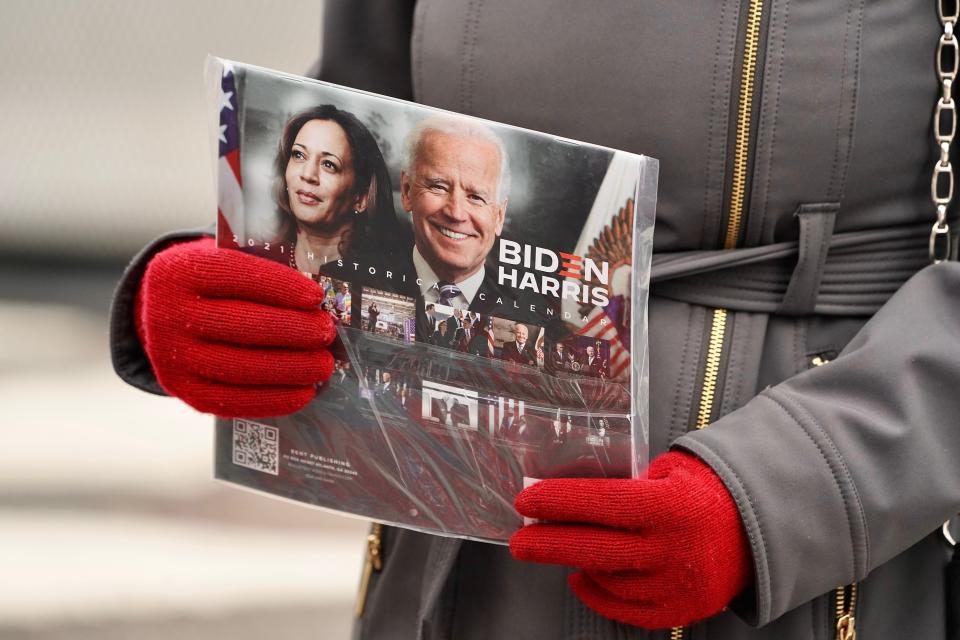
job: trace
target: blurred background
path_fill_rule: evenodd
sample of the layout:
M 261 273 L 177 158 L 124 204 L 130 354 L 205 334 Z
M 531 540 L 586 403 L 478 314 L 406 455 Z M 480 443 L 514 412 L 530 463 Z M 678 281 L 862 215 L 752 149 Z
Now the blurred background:
M 173 400 L 151 396 L 124 385 L 112 372 L 107 346 L 107 311 L 112 290 L 126 261 L 150 238 L 167 229 L 202 226 L 213 220 L 215 207 L 202 72 L 206 53 L 304 74 L 318 56 L 323 1 L 189 0 L 0 0 L 0 397 L 4 411 L 0 435 L 0 639 L 307 638 L 347 638 L 367 524 L 243 492 L 211 480 L 213 421 Z

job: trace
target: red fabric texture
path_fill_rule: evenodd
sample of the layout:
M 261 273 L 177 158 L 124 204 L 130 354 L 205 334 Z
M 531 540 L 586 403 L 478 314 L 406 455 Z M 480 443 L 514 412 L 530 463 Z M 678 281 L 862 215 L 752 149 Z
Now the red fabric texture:
M 569 584 L 579 599 L 600 615 L 649 630 L 683 626 L 709 617 L 723 610 L 735 596 L 752 583 L 752 561 L 749 544 L 734 500 L 713 470 L 693 455 L 672 451 L 653 460 L 644 479 L 548 479 L 531 486 L 516 497 L 516 508 L 522 515 L 544 521 L 521 528 L 510 540 L 510 552 L 519 560 L 574 566 L 583 570 L 570 576 Z
M 162 389 L 201 411 L 225 417 L 260 417 L 292 413 L 305 405 L 316 395 L 314 384 L 328 380 L 333 370 L 333 358 L 328 348 L 336 333 L 330 314 L 318 308 L 323 292 L 316 283 L 284 265 L 229 249 L 217 249 L 212 239 L 204 238 L 171 246 L 157 254 L 148 265 L 134 304 L 136 329 Z

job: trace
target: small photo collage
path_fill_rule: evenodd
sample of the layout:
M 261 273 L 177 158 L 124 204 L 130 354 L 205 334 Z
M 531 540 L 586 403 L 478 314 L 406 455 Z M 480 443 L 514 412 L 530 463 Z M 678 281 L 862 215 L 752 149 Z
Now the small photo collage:
M 437 304 L 417 304 L 416 298 L 319 275 L 318 282 L 324 290 L 323 307 L 333 313 L 337 322 L 395 341 L 400 345 L 418 342 L 478 357 L 495 359 L 517 366 L 536 368 L 557 376 L 609 378 L 610 342 L 589 336 L 569 336 L 559 341 L 549 341 L 543 327 Z M 417 419 L 423 426 L 468 432 L 522 447 L 535 448 L 564 446 L 608 447 L 612 437 L 631 433 L 629 419 L 622 416 L 600 416 L 569 412 L 554 408 L 528 407 L 523 400 L 488 394 L 417 377 L 411 373 L 379 367 L 363 367 L 363 371 L 355 372 L 348 361 L 337 359 L 331 382 L 333 386 L 352 385 L 349 392 L 374 403 L 377 409 L 390 415 Z
M 359 396 L 369 401 L 385 416 L 414 419 L 425 428 L 473 435 L 532 450 L 568 446 L 582 451 L 590 447 L 610 447 L 630 434 L 630 420 L 627 416 L 565 411 L 561 409 L 532 406 L 522 400 L 500 395 L 492 395 L 420 378 L 407 372 L 371 367 L 363 372 L 364 383 L 360 385 Z
M 490 437 L 535 447 L 546 447 L 572 443 L 603 447 L 610 446 L 612 438 L 630 434 L 630 420 L 626 417 L 566 412 L 562 410 L 526 406 L 525 402 L 504 397 L 483 398 L 481 405 L 485 420 L 482 426 Z
M 587 336 L 571 336 L 559 341 L 548 341 L 544 327 L 434 304 L 427 304 L 422 318 L 418 323 L 417 341 L 480 357 L 493 358 L 519 365 L 543 369 L 550 374 L 584 376 L 605 379 L 610 377 L 611 346 L 609 341 Z
M 332 313 L 339 324 L 356 328 L 403 343 L 419 342 L 479 357 L 496 359 L 517 365 L 540 369 L 555 376 L 578 376 L 611 379 L 611 345 L 609 341 L 590 336 L 572 335 L 558 341 L 549 340 L 543 327 L 433 303 L 422 304 L 418 311 L 416 298 L 367 286 L 362 286 L 321 274 L 315 277 L 324 291 L 322 307 Z

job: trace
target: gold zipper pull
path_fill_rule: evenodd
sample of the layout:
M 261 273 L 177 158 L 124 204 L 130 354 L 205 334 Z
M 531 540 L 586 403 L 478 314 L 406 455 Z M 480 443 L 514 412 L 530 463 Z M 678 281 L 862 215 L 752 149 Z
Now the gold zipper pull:
M 851 614 L 846 614 L 839 619 L 837 623 L 837 640 L 856 640 L 855 619 Z
M 829 363 L 831 360 L 828 359 L 820 355 L 813 357 L 811 361 L 811 365 L 815 367 L 819 367 Z
M 370 533 L 367 537 L 367 549 L 365 565 L 362 573 L 355 611 L 355 615 L 360 618 L 363 614 L 373 572 L 382 570 L 382 525 L 378 523 L 372 523 Z
M 858 586 L 856 582 L 846 587 L 837 587 L 836 592 L 836 640 L 856 640 L 855 615 L 858 592 Z M 849 598 L 847 598 L 847 591 L 849 588 Z

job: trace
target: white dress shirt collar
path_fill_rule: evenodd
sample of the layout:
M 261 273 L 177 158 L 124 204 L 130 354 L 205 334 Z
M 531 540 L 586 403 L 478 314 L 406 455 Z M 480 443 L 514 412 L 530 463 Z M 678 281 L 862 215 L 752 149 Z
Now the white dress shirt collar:
M 438 303 L 439 298 L 439 290 L 437 284 L 440 280 L 415 245 L 413 251 L 413 261 L 420 284 L 421 292 L 426 302 Z M 480 288 L 485 276 L 485 266 L 461 282 L 452 283 L 458 287 L 461 293 L 452 300 L 455 306 L 465 309 L 469 307 Z

